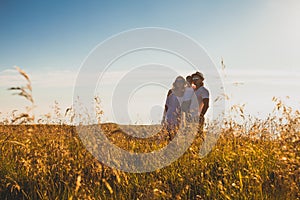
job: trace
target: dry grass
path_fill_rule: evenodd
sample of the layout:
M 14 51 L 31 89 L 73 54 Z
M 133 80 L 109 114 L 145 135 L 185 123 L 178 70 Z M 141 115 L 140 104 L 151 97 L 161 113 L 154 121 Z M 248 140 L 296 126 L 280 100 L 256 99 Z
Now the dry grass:
M 195 145 L 198 141 L 180 158 L 169 166 L 154 172 L 137 174 L 122 172 L 105 166 L 96 160 L 84 147 L 75 130 L 75 126 L 42 124 L 36 125 L 0 125 L 0 199 L 156 199 L 300 199 L 300 111 L 293 112 L 278 99 L 274 99 L 276 106 L 273 113 L 265 120 L 250 118 L 244 115 L 243 106 L 233 106 L 232 111 L 232 116 L 241 118 L 243 123 L 238 123 L 234 118 L 229 118 L 224 122 L 220 137 L 217 144 L 207 156 L 201 159 L 195 149 Z M 155 137 L 148 141 L 131 138 L 122 132 L 119 126 L 115 124 L 103 124 L 102 127 L 106 134 L 112 142 L 121 147 L 130 151 L 146 152 L 154 149 L 158 149 L 167 144 L 167 138 L 158 143 Z M 72 108 L 68 108 L 65 113 L 65 117 L 73 118 L 74 114 Z M 133 127 L 148 130 L 158 129 L 154 125 L 144 127 Z M 63 117 L 60 109 L 55 109 L 59 117 Z M 58 121 L 47 117 L 47 123 Z M 24 117 L 25 123 L 31 123 L 30 118 Z M 62 124 L 60 118 L 57 123 Z
M 276 124 L 272 127 L 267 127 L 268 121 L 254 121 L 251 128 L 233 122 L 227 123 L 215 148 L 205 158 L 200 159 L 197 153 L 192 148 L 178 160 L 169 166 L 151 173 L 135 174 L 126 173 L 112 169 L 103 165 L 92 157 L 85 149 L 75 131 L 75 127 L 63 125 L 0 125 L 0 199 L 295 199 L 300 198 L 300 142 L 299 123 L 299 112 L 286 114 L 286 118 L 277 117 L 273 120 L 282 120 L 284 124 Z M 140 143 L 125 136 L 116 124 L 104 124 L 103 129 L 111 140 L 120 146 L 136 151 L 151 149 L 155 143 L 149 142 Z M 280 132 L 275 139 L 269 130 L 276 130 Z M 278 108 L 284 110 L 283 105 Z M 155 128 L 148 125 L 148 129 Z M 247 128 L 249 133 L 244 134 Z
M 30 101 L 31 105 L 26 107 L 27 113 L 19 113 L 16 115 L 14 115 L 9 123 L 13 124 L 16 123 L 21 124 L 19 123 L 24 123 L 33 122 L 34 120 L 34 114 L 33 116 L 32 111 L 34 108 L 34 101 L 32 93 L 32 88 L 31 81 L 28 74 L 20 68 L 17 65 L 15 68 L 22 77 L 25 78 L 26 82 L 27 82 L 25 86 L 20 86 L 12 87 L 8 88 L 8 90 L 15 91 L 14 95 L 17 95 L 23 97 L 27 100 Z

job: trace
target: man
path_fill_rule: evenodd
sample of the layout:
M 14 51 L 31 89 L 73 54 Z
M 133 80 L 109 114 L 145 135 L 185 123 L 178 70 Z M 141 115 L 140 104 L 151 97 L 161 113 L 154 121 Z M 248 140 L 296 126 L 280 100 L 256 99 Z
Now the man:
M 191 122 L 191 111 L 190 113 L 191 104 L 193 97 L 194 93 L 194 89 L 192 87 L 192 78 L 191 76 L 187 76 L 186 79 L 186 85 L 184 94 L 183 98 L 183 102 L 181 106 L 181 108 L 183 112 L 184 115 L 183 120 L 184 125 L 187 120 L 187 122 Z
M 195 94 L 197 98 L 198 102 L 199 123 L 199 133 L 203 134 L 204 118 L 204 117 L 209 107 L 209 91 L 204 86 L 204 82 L 203 84 L 204 78 L 203 73 L 197 72 L 192 75 L 192 82 L 195 86 Z
M 188 75 L 186 78 L 187 83 L 189 87 L 192 87 L 192 76 Z

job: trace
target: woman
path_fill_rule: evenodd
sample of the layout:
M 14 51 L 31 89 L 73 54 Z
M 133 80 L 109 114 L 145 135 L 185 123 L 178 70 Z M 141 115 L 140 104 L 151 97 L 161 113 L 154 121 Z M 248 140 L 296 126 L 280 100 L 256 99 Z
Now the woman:
M 181 105 L 182 103 L 185 90 L 185 80 L 182 76 L 178 76 L 173 84 L 173 89 L 169 90 L 168 95 L 166 101 L 164 115 L 163 120 L 162 122 L 167 125 L 167 128 L 169 135 L 171 141 L 171 136 L 173 131 L 177 129 L 180 123 L 181 119 Z

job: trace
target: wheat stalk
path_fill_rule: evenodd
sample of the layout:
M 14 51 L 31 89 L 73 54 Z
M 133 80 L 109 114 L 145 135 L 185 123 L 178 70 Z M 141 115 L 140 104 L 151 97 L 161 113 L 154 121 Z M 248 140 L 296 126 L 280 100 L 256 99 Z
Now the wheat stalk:
M 28 100 L 33 104 L 34 104 L 34 100 L 32 94 L 32 87 L 30 79 L 27 73 L 20 68 L 16 66 L 15 69 L 26 79 L 27 83 L 25 87 L 24 86 L 20 87 L 11 87 L 7 89 L 10 90 L 19 91 L 18 93 L 14 93 L 14 95 L 17 95 L 22 96 L 26 98 Z
M 19 74 L 25 78 L 27 82 L 26 86 L 22 86 L 12 87 L 8 88 L 8 90 L 16 91 L 17 92 L 12 94 L 24 97 L 26 99 L 31 102 L 31 107 L 26 107 L 26 108 L 28 112 L 34 109 L 34 101 L 32 93 L 32 88 L 31 81 L 28 74 L 18 66 L 15 66 L 15 68 L 19 73 Z M 11 123 L 15 123 L 17 121 L 21 119 L 23 119 L 23 122 L 29 121 L 33 121 L 34 119 L 34 115 L 30 116 L 30 115 L 26 113 L 22 113 L 12 119 Z

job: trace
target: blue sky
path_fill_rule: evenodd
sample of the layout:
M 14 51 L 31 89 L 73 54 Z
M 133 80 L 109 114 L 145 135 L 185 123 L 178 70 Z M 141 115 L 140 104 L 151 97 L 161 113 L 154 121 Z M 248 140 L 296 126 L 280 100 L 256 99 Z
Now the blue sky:
M 194 38 L 198 39 L 205 46 L 210 43 L 211 46 L 217 46 L 225 48 L 224 43 L 224 39 L 226 39 L 225 45 L 234 40 L 239 32 L 254 22 L 258 22 L 254 13 L 259 13 L 263 8 L 265 3 L 258 3 L 261 1 L 247 1 L 237 4 L 236 1 L 216 1 L 212 2 L 198 1 L 192 1 L 188 4 L 177 1 L 111 1 L 107 2 L 97 1 L 90 1 L 86 2 L 80 1 L 25 1 L 8 1 L 2 3 L 0 15 L 1 35 L 1 69 L 17 64 L 21 65 L 27 68 L 32 68 L 36 69 L 41 67 L 74 69 L 91 49 L 100 42 L 108 37 L 121 31 L 133 28 L 148 26 L 154 26 L 170 28 L 185 33 Z
M 261 103 L 263 108 L 270 104 L 271 96 L 289 96 L 294 97 L 293 106 L 299 108 L 299 96 L 296 92 L 299 88 L 298 79 L 299 75 L 300 29 L 300 2 L 296 0 L 278 1 L 264 0 L 238 1 L 234 0 L 224 1 L 193 1 L 185 2 L 172 0 L 172 1 L 49 1 L 0 1 L 0 66 L 1 112 L 7 112 L 20 104 L 21 100 L 17 96 L 12 96 L 4 89 L 17 82 L 13 76 L 17 75 L 10 71 L 15 64 L 26 70 L 32 77 L 35 95 L 37 102 L 37 112 L 41 113 L 48 112 L 49 106 L 56 100 L 61 103 L 63 109 L 72 103 L 72 88 L 79 68 L 84 59 L 95 46 L 109 37 L 122 31 L 134 28 L 149 27 L 160 27 L 172 29 L 183 33 L 193 38 L 205 48 L 218 67 L 223 56 L 227 69 L 227 84 L 228 93 L 233 96 L 231 103 L 249 103 L 249 110 L 255 109 L 255 113 L 259 112 L 261 108 L 255 106 L 252 100 L 252 96 L 259 96 L 263 99 Z M 238 88 L 230 86 L 237 79 L 246 83 Z M 273 86 L 279 82 L 283 82 L 280 86 Z M 272 89 L 280 87 L 279 91 Z M 258 87 L 257 83 L 264 83 Z M 253 79 L 259 81 L 253 83 Z M 242 93 L 239 97 L 236 93 Z

